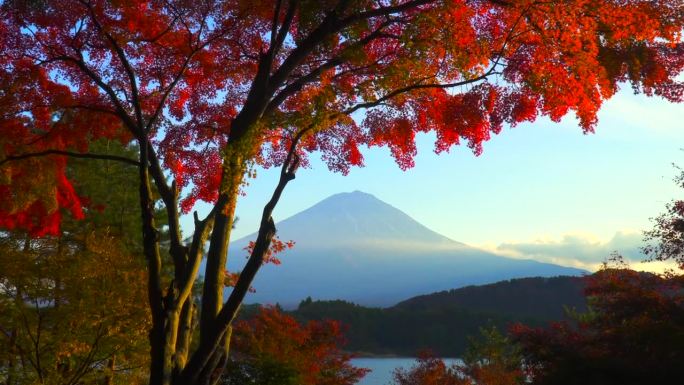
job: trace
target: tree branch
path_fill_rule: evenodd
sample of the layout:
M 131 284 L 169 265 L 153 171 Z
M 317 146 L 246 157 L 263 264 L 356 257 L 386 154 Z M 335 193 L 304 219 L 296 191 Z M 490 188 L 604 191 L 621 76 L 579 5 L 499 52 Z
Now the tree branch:
M 382 104 L 386 101 L 404 93 L 419 89 L 440 88 L 451 88 L 470 84 L 487 79 L 488 77 L 499 73 L 494 71 L 495 65 L 491 69 L 484 74 L 474 78 L 458 82 L 448 83 L 418 83 L 397 89 L 396 89 L 373 101 L 357 104 L 341 112 L 348 115 L 360 109 L 368 109 Z
M 393 20 L 386 20 L 371 33 L 362 39 L 344 48 L 340 54 L 328 60 L 305 75 L 298 78 L 294 81 L 283 88 L 279 93 L 274 96 L 265 109 L 264 114 L 267 115 L 274 110 L 291 95 L 300 90 L 304 86 L 312 82 L 316 79 L 327 69 L 336 67 L 344 62 L 343 58 L 346 51 L 354 47 L 363 46 L 378 38 L 384 37 L 381 31 L 396 21 Z
M 260 227 L 255 246 L 251 254 L 249 259 L 227 301 L 217 316 L 217 322 L 220 329 L 226 327 L 234 317 L 257 272 L 263 263 L 263 258 L 267 250 L 276 231 L 275 225 L 272 216 L 273 211 L 279 200 L 286 186 L 291 180 L 295 179 L 295 172 L 298 166 L 299 159 L 295 152 L 299 141 L 303 135 L 303 130 L 293 139 L 285 161 L 281 167 L 281 171 L 279 181 L 270 199 L 265 206 L 263 210 Z
M 53 155 L 58 155 L 79 158 L 107 160 L 116 161 L 135 166 L 140 166 L 139 161 L 121 156 L 106 154 L 82 153 L 60 150 L 46 150 L 44 151 L 8 156 L 4 159 L 0 160 L 0 166 L 11 161 L 17 161 L 37 157 Z
M 126 56 L 124 51 L 111 34 L 105 31 L 103 27 L 97 18 L 95 11 L 89 2 L 81 1 L 81 3 L 88 8 L 93 22 L 97 28 L 106 38 L 111 44 L 129 79 L 131 87 L 131 92 L 132 102 L 136 117 L 138 129 L 142 132 L 144 124 L 139 98 L 139 93 L 135 76 L 135 74 Z
M 342 20 L 343 25 L 348 25 L 358 21 L 380 16 L 385 16 L 409 10 L 421 5 L 425 5 L 436 2 L 436 0 L 415 0 L 413 1 L 409 1 L 405 3 L 394 6 L 390 6 L 382 7 L 363 12 L 357 13 Z
M 59 60 L 73 63 L 78 67 L 102 89 L 109 97 L 116 109 L 117 114 L 119 117 L 133 134 L 137 136 L 138 134 L 136 125 L 126 111 L 123 105 L 112 88 L 98 75 L 86 65 L 82 58 L 78 59 L 65 55 L 64 55 L 53 58 L 52 60 Z M 80 51 L 76 52 L 81 55 Z
M 218 198 L 222 201 L 217 203 L 207 217 L 200 221 L 196 212 L 194 212 L 194 218 L 195 228 L 191 244 L 189 250 L 188 261 L 180 285 L 178 298 L 174 305 L 178 308 L 182 307 L 191 293 L 199 268 L 202 257 L 202 249 L 213 227 L 213 223 L 218 207 L 222 207 L 225 203 L 225 196 Z
M 282 1 L 283 0 L 277 0 L 274 12 L 271 29 L 270 42 L 270 48 L 269 48 L 271 59 L 271 61 L 276 54 L 277 48 L 275 45 L 278 29 L 278 23 Z
M 292 22 L 294 18 L 295 13 L 298 4 L 298 0 L 290 0 L 283 22 L 277 34 L 271 36 L 276 40 L 272 40 L 272 44 L 271 61 L 273 61 L 278 52 L 282 46 L 286 37 Z
M 181 67 L 181 68 L 172 81 L 163 93 L 162 97 L 153 114 L 149 119 L 147 124 L 145 128 L 145 133 L 149 133 L 151 130 L 158 117 L 161 113 L 168 97 L 177 84 L 180 80 L 185 72 L 189 63 L 191 59 L 197 51 L 197 49 L 187 56 L 187 57 Z

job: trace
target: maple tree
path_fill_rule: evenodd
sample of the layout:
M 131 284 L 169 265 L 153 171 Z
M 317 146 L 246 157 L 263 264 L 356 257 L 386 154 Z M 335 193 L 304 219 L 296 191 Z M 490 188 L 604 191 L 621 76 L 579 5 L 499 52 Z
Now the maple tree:
M 666 211 L 654 219 L 655 225 L 653 229 L 645 232 L 645 241 L 648 243 L 641 250 L 647 255 L 651 261 L 674 261 L 680 269 L 684 269 L 684 200 L 678 199 L 666 204 Z M 678 168 L 680 172 L 674 179 L 675 183 L 681 188 L 684 188 L 684 170 Z
M 586 290 L 590 305 L 590 313 L 576 315 L 573 322 L 557 322 L 545 328 L 532 328 L 517 324 L 511 330 L 514 342 L 518 343 L 521 349 L 529 378 L 534 385 L 553 384 L 672 384 L 684 374 L 681 364 L 684 354 L 684 298 L 683 294 L 684 275 L 671 273 L 659 275 L 631 270 L 624 264 L 606 265 L 598 272 L 587 278 L 588 284 Z
M 437 153 L 464 142 L 478 155 L 484 142 L 504 125 L 532 121 L 542 114 L 556 121 L 573 111 L 585 133 L 593 131 L 600 105 L 628 81 L 636 91 L 678 102 L 684 98 L 684 87 L 676 78 L 684 67 L 684 46 L 680 40 L 684 17 L 683 4 L 667 0 L 278 0 L 270 1 L 224 0 L 115 0 L 6 0 L 0 4 L 0 106 L 0 227 L 25 230 L 34 236 L 57 234 L 65 214 L 82 218 L 84 202 L 65 171 L 72 158 L 116 160 L 137 169 L 142 242 L 148 273 L 148 301 L 152 314 L 150 384 L 215 384 L 228 356 L 231 325 L 250 284 L 271 248 L 276 229 L 271 215 L 283 191 L 310 153 L 320 154 L 331 170 L 347 173 L 352 166 L 363 166 L 362 146 L 388 146 L 401 169 L 412 167 L 417 132 L 435 132 Z M 227 279 L 233 287 L 224 301 L 225 265 L 236 203 L 243 184 L 256 167 L 281 167 L 280 177 L 262 215 L 259 231 L 242 274 Z M 138 145 L 136 158 L 94 151 L 92 143 L 103 138 Z M 213 204 L 203 219 L 195 212 L 190 238 L 182 238 L 179 216 L 191 212 L 198 199 Z M 192 295 L 202 257 L 207 259 L 200 305 Z M 199 306 L 200 341 L 192 349 L 193 327 L 195 306 Z M 169 222 L 164 227 L 154 219 L 157 207 L 162 207 Z M 167 230 L 168 242 L 161 243 L 160 230 Z M 172 271 L 173 279 L 163 280 L 164 269 Z
M 222 381 L 224 385 L 241 384 L 278 385 L 282 384 L 303 385 L 351 385 L 357 382 L 367 373 L 367 369 L 357 368 L 350 364 L 351 355 L 341 351 L 344 341 L 341 324 L 336 321 L 310 321 L 302 325 L 292 317 L 273 307 L 261 308 L 253 318 L 238 321 L 234 327 L 231 357 Z

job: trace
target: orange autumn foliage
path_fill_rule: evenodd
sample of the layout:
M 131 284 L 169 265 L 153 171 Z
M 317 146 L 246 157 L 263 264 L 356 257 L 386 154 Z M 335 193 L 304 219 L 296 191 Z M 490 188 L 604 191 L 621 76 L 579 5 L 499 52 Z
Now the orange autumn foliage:
M 355 383 L 367 373 L 367 369 L 357 368 L 350 363 L 351 355 L 340 350 L 344 343 L 341 325 L 335 321 L 310 321 L 302 325 L 290 316 L 273 307 L 261 308 L 254 318 L 237 322 L 233 332 L 233 356 L 224 379 L 224 384 L 242 384 L 253 383 L 257 384 L 342 385 L 350 385 Z

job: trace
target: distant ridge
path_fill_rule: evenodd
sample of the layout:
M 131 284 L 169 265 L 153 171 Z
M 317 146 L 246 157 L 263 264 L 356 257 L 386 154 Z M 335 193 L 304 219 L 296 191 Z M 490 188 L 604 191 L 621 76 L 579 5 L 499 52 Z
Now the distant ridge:
M 585 280 L 581 277 L 560 276 L 548 278 L 540 277 L 513 279 L 480 286 L 471 286 L 418 296 L 402 301 L 394 307 L 413 311 L 450 307 L 455 307 L 465 309 L 469 311 L 497 314 L 519 319 L 530 318 L 538 320 L 558 320 L 565 317 L 565 307 L 582 311 L 586 310 L 586 299 L 583 293 L 585 286 Z
M 369 306 L 391 306 L 401 300 L 421 294 L 451 289 L 470 285 L 491 283 L 507 279 L 535 276 L 582 275 L 583 270 L 534 261 L 507 258 L 468 246 L 432 231 L 400 210 L 367 193 L 356 191 L 332 195 L 309 208 L 282 221 L 277 224 L 279 239 L 296 241 L 295 248 L 280 256 L 282 264 L 278 266 L 266 265 L 261 269 L 254 282 L 255 293 L 248 295 L 247 303 L 279 303 L 286 307 L 294 307 L 304 298 L 309 296 L 319 299 L 342 299 Z M 240 271 L 245 260 L 243 248 L 257 236 L 253 234 L 233 242 L 230 247 L 229 270 Z

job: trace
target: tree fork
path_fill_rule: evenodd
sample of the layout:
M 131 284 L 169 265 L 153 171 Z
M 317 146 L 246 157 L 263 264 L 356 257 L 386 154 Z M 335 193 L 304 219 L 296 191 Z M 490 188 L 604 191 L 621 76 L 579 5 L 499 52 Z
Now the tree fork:
M 196 381 L 196 385 L 215 385 L 220 381 L 221 377 L 220 373 L 222 373 L 229 358 L 230 341 L 232 334 L 232 326 L 229 326 L 228 330 L 223 336 L 219 345 L 219 348 L 214 351 L 207 365 L 204 367 Z
M 295 152 L 299 141 L 308 130 L 302 130 L 295 136 L 281 169 L 279 181 L 271 198 L 264 207 L 261 221 L 254 247 L 246 265 L 241 274 L 227 301 L 207 330 L 202 332 L 206 334 L 206 339 L 202 338 L 199 348 L 193 355 L 183 372 L 180 384 L 204 384 L 199 380 L 208 378 L 204 374 L 207 367 L 217 367 L 211 364 L 222 346 L 225 346 L 225 354 L 228 355 L 232 323 L 247 292 L 256 274 L 263 263 L 266 254 L 276 233 L 276 229 L 272 214 L 287 184 L 295 178 L 295 173 L 299 165 L 299 158 Z

